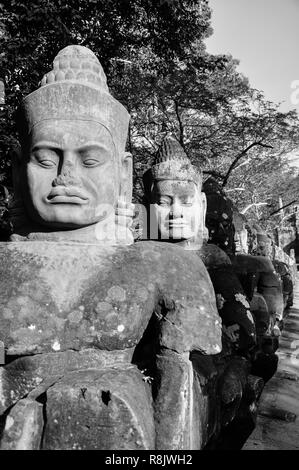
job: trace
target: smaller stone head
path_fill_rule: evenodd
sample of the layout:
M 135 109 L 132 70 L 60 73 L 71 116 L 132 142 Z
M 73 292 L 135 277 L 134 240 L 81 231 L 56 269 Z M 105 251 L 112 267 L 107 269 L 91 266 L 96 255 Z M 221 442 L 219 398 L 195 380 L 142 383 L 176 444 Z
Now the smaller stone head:
M 236 253 L 240 253 L 247 254 L 248 252 L 248 232 L 246 226 L 247 221 L 246 220 L 245 216 L 240 213 L 236 208 L 234 208 L 233 213 L 233 223 L 235 231 L 234 237 L 235 247 L 235 251 Z
M 168 135 L 163 141 L 159 149 L 154 163 L 150 169 L 144 174 L 143 178 L 146 198 L 150 208 L 150 225 L 157 227 L 157 231 L 158 239 L 170 242 L 187 242 L 191 249 L 200 248 L 202 244 L 206 229 L 204 224 L 206 209 L 206 200 L 205 195 L 201 192 L 202 180 L 201 172 L 191 163 L 182 147 L 174 136 Z M 155 233 L 152 229 L 150 233 Z
M 131 156 L 125 152 L 129 115 L 125 108 L 111 96 L 108 89 L 104 72 L 100 63 L 92 51 L 82 46 L 69 46 L 59 52 L 54 61 L 52 70 L 44 76 L 38 89 L 23 99 L 18 116 L 18 125 L 22 150 L 21 156 L 15 165 L 15 189 L 24 204 L 28 218 L 48 231 L 75 229 L 101 223 L 114 218 L 118 202 L 122 198 L 131 202 Z
M 256 231 L 256 246 L 255 255 L 267 257 L 271 259 L 273 258 L 273 252 L 272 241 L 271 239 L 263 229 L 257 224 L 255 224 L 254 227 Z
M 226 196 L 221 186 L 212 178 L 208 178 L 203 185 L 203 191 L 205 192 L 207 200 L 207 208 L 206 223 L 209 233 L 209 243 L 215 244 L 223 250 L 229 255 L 234 254 L 235 250 L 234 239 L 233 212 L 233 204 Z

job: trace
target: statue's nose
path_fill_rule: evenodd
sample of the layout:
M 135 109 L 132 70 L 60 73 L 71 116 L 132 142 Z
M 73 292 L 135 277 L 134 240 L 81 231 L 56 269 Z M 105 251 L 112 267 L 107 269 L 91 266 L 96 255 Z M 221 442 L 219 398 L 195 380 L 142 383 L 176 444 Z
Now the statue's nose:
M 76 165 L 72 158 L 69 158 L 73 156 L 72 155 L 70 156 L 65 156 L 60 172 L 54 180 L 53 182 L 53 186 L 59 186 L 57 185 L 67 186 L 71 186 L 76 185 L 77 187 L 80 183 L 80 178 L 78 177 Z
M 171 207 L 170 213 L 170 217 L 173 218 L 179 218 L 183 217 L 182 208 L 182 206 L 176 201 L 174 201 Z

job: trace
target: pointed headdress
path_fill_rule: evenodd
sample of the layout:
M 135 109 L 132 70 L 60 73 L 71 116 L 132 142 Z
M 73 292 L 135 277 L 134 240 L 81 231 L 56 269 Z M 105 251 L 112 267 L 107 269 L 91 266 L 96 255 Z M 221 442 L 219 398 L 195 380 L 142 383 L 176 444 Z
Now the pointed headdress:
M 190 181 L 201 188 L 202 182 L 202 174 L 200 170 L 192 164 L 183 148 L 175 137 L 171 135 L 167 135 L 162 142 L 161 146 L 159 148 L 152 166 L 144 173 L 143 177 L 144 185 L 146 193 L 150 192 L 154 181 L 165 180 L 169 180 Z
M 109 92 L 104 71 L 99 61 L 93 52 L 86 47 L 73 45 L 63 48 L 54 59 L 52 70 L 45 75 L 41 81 L 38 89 L 24 98 L 19 110 L 18 123 L 21 138 L 26 139 L 31 130 L 37 123 L 48 120 L 81 120 L 98 122 L 109 131 L 118 152 L 124 152 L 130 115 L 127 111 Z

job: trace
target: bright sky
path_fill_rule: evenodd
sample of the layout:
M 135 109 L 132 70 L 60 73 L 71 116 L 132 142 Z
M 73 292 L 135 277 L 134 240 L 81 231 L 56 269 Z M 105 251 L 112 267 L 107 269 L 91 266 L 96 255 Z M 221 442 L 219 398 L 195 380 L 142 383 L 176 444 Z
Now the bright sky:
M 209 0 L 210 5 L 213 10 L 212 17 L 213 36 L 207 40 L 208 51 L 212 53 L 230 53 L 234 57 L 240 60 L 239 71 L 248 77 L 252 86 L 264 91 L 267 99 L 276 102 L 285 102 L 281 109 L 284 111 L 295 108 L 299 111 L 299 0 Z M 291 104 L 291 94 L 298 90 L 294 97 L 297 102 Z M 295 89 L 291 89 L 291 83 L 297 80 L 298 84 L 294 83 Z

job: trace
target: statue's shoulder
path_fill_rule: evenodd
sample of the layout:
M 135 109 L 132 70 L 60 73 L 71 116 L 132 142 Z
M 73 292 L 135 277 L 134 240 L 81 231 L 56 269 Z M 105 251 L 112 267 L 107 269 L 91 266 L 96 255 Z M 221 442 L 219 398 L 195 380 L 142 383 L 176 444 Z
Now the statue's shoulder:
M 159 298 L 159 306 L 157 310 L 161 317 L 169 319 L 163 323 L 161 335 L 161 345 L 174 351 L 183 352 L 194 350 L 199 350 L 207 354 L 215 354 L 221 351 L 221 320 L 218 314 L 213 286 L 206 267 L 198 255 L 197 251 L 187 250 L 180 246 L 168 243 L 147 241 L 138 243 L 133 247 L 138 251 L 140 258 L 140 266 L 143 270 L 143 276 L 146 272 L 151 282 L 155 284 Z
M 263 273 L 273 273 L 274 269 L 273 263 L 269 258 L 261 256 L 256 256 L 245 254 L 238 254 L 232 258 L 232 263 L 235 268 L 237 272 L 244 274 Z
M 180 284 L 182 289 L 185 286 L 190 290 L 194 284 L 202 283 L 210 285 L 210 279 L 206 267 L 196 251 L 191 250 L 187 250 L 180 246 L 170 243 L 166 243 L 151 241 L 144 241 L 135 243 L 134 248 L 140 261 L 140 266 L 143 269 L 150 266 L 157 276 L 156 278 L 161 286 L 169 284 L 173 285 Z
M 141 281 L 158 285 L 162 289 L 171 289 L 190 290 L 195 285 L 202 285 L 211 288 L 210 281 L 205 265 L 195 251 L 189 251 L 169 243 L 164 243 L 152 241 L 143 241 L 130 245 L 110 245 L 74 243 L 59 243 L 40 241 L 28 241 L 24 242 L 6 242 L 0 243 L 0 256 L 1 260 L 0 271 L 8 278 L 17 280 L 19 276 L 28 278 L 28 272 L 32 274 L 29 278 L 45 277 L 52 278 L 54 283 L 61 277 L 76 279 L 80 278 L 84 279 L 92 277 L 102 281 L 112 282 L 113 279 L 121 280 L 124 285 L 139 285 Z
M 200 257 L 207 268 L 214 268 L 221 265 L 231 265 L 231 262 L 229 256 L 220 248 L 217 245 L 204 243 L 200 251 L 199 252 Z

